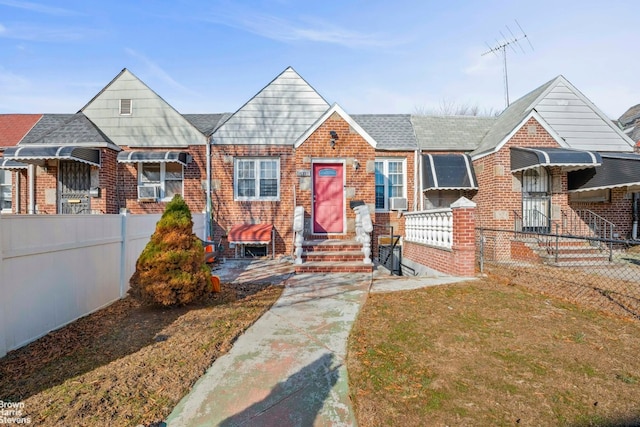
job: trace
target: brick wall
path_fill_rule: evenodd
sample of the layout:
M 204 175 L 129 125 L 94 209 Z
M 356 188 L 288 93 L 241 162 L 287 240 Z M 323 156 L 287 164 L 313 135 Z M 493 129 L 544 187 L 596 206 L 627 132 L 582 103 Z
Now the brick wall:
M 212 199 L 213 239 L 217 241 L 227 235 L 233 225 L 246 223 L 251 224 L 267 223 L 273 224 L 275 229 L 276 254 L 292 253 L 293 248 L 292 224 L 294 201 L 295 167 L 293 158 L 294 154 L 293 147 L 284 145 L 212 145 Z M 234 159 L 243 157 L 271 157 L 280 159 L 280 201 L 234 201 Z M 222 240 L 226 249 L 225 256 L 230 257 L 234 256 L 235 251 L 230 249 L 227 240 Z
M 404 241 L 403 246 L 403 257 L 417 263 L 443 273 L 464 277 L 471 277 L 475 275 L 475 244 L 476 208 L 471 206 L 453 208 L 453 241 L 451 249 L 440 248 L 418 243 Z
M 117 177 L 117 185 L 113 192 L 113 200 L 117 200 L 118 209 L 125 206 L 132 214 L 157 213 L 163 213 L 168 201 L 157 201 L 151 202 L 139 201 L 137 193 L 138 177 L 138 163 L 116 163 Z M 191 146 L 180 151 L 187 151 L 192 157 L 192 161 L 184 167 L 183 183 L 184 199 L 192 213 L 199 213 L 204 211 L 206 200 L 204 188 L 201 182 L 206 180 L 206 146 Z M 132 151 L 127 147 L 121 147 L 125 151 Z M 155 151 L 167 151 L 166 147 Z

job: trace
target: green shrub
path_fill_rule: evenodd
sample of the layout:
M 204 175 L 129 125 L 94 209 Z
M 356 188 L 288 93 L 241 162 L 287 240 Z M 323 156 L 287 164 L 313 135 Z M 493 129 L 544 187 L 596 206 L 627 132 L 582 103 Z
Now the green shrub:
M 192 232 L 193 224 L 191 214 L 187 205 L 181 196 L 176 195 L 166 207 L 165 211 L 156 226 L 155 232 L 136 262 L 136 270 L 130 280 L 129 294 L 135 298 L 147 304 L 164 306 L 185 305 L 202 299 L 211 292 L 210 272 L 204 261 L 204 251 L 200 239 Z

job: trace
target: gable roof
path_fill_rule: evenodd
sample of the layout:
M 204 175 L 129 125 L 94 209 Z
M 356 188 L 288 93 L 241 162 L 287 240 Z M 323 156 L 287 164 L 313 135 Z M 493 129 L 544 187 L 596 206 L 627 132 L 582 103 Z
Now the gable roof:
M 0 114 L 0 147 L 8 147 L 17 145 L 34 126 L 42 116 L 42 114 Z
M 377 141 L 369 134 L 349 115 L 337 104 L 335 103 L 319 118 L 318 118 L 312 126 L 308 127 L 304 133 L 298 137 L 294 144 L 294 147 L 298 147 L 308 138 L 328 119 L 334 114 L 338 114 L 356 132 L 368 143 L 373 147 L 377 149 Z
M 496 117 L 466 116 L 417 116 L 415 115 L 410 117 L 416 135 L 418 147 L 423 150 L 436 151 L 471 151 L 476 149 L 489 130 L 497 121 Z
M 532 91 L 512 104 L 499 116 L 494 125 L 485 136 L 477 149 L 471 154 L 476 158 L 498 150 L 504 145 L 512 134 L 523 125 L 529 117 L 533 116 L 564 146 L 575 149 L 607 151 L 632 151 L 633 143 L 629 138 L 589 100 L 568 81 L 560 75 Z
M 20 143 L 19 146 L 32 145 L 74 145 L 107 146 L 115 148 L 109 138 L 82 113 L 77 113 L 73 115 L 61 114 L 45 114 L 35 127 L 25 137 Z
M 213 133 L 213 144 L 222 144 L 293 145 L 300 135 L 305 132 L 330 106 L 293 68 L 289 67 L 272 81 L 239 109 Z
M 96 124 L 115 144 L 132 147 L 179 147 L 206 144 L 207 138 L 190 122 L 178 112 L 168 103 L 131 72 L 125 68 L 90 101 L 80 111 Z M 131 115 L 120 115 L 120 99 L 131 99 Z
M 357 115 L 350 115 L 353 120 L 361 126 L 364 131 L 372 137 L 377 143 L 376 148 L 379 150 L 415 150 L 417 146 L 416 136 L 411 121 L 411 116 L 407 114 L 359 114 Z

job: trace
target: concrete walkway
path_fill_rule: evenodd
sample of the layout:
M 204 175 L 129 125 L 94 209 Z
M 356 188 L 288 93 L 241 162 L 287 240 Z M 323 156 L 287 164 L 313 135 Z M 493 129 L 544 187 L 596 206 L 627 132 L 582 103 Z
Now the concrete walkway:
M 217 359 L 188 395 L 177 406 L 167 420 L 169 426 L 354 426 L 356 423 L 349 396 L 347 372 L 345 360 L 349 333 L 359 310 L 364 303 L 369 290 L 388 291 L 426 286 L 462 280 L 448 277 L 409 279 L 372 279 L 372 274 L 346 273 L 289 275 L 286 264 L 262 261 L 262 263 L 228 269 L 220 273 L 223 282 L 233 280 L 249 280 L 258 273 L 262 278 L 278 276 L 279 280 L 286 277 L 286 286 L 279 300 L 252 326 L 237 340 L 229 353 Z M 268 275 L 269 269 L 274 269 L 274 275 Z

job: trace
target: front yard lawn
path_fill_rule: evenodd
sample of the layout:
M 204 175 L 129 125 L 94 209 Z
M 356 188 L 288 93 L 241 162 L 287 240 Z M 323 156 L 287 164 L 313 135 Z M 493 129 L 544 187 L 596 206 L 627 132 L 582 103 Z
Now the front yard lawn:
M 6 402 L 24 402 L 23 417 L 30 417 L 31 424 L 41 426 L 132 426 L 155 423 L 163 420 L 214 360 L 229 350 L 237 337 L 260 317 L 278 299 L 283 287 L 246 284 L 223 284 L 221 293 L 213 294 L 207 302 L 198 306 L 168 309 L 143 307 L 130 297 L 118 301 L 108 307 L 54 332 L 27 346 L 12 352 L 0 360 L 0 400 Z
M 460 284 L 397 293 L 371 294 L 360 314 L 350 336 L 348 359 L 350 386 L 359 424 L 363 426 L 420 425 L 439 426 L 452 425 L 539 426 L 605 426 L 640 425 L 640 321 L 612 317 L 517 287 L 484 279 Z

